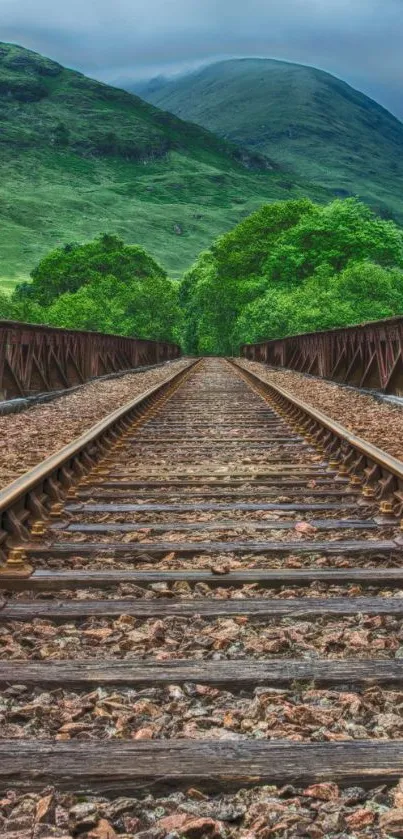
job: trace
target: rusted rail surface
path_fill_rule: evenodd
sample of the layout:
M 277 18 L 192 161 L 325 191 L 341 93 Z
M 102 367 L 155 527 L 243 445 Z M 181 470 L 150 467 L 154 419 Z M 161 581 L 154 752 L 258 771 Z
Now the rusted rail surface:
M 0 400 L 29 396 L 36 393 L 64 389 L 84 382 L 91 378 L 141 366 L 148 366 L 180 357 L 180 348 L 173 343 L 130 338 L 86 331 L 69 330 L 9 321 L 0 321 Z
M 390 394 L 403 395 L 403 316 L 367 323 L 362 325 L 304 334 L 253 344 L 241 345 L 241 356 L 248 359 L 326 378 L 340 383 L 383 391 Z

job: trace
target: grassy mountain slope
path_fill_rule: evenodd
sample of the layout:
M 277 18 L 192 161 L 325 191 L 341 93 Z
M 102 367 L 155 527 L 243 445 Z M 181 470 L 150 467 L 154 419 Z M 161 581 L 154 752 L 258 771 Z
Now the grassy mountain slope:
M 0 282 L 3 289 L 26 277 L 37 262 L 50 248 L 72 241 L 86 241 L 102 231 L 119 234 L 128 243 L 141 244 L 174 275 L 183 270 L 212 239 L 266 201 L 314 192 L 320 200 L 326 197 L 323 192 L 305 184 L 291 184 L 281 171 L 271 168 L 257 155 L 242 151 L 203 129 L 161 111 L 129 93 L 89 79 L 37 54 L 14 45 L 0 44 Z
M 403 217 L 403 124 L 377 103 L 331 75 L 310 67 L 267 59 L 240 59 L 216 63 L 194 73 L 171 80 L 159 78 L 137 87 L 142 97 L 158 106 L 207 128 L 222 137 L 262 153 L 295 173 L 330 189 L 337 196 L 357 195 L 380 211 L 389 211 L 402 223 Z

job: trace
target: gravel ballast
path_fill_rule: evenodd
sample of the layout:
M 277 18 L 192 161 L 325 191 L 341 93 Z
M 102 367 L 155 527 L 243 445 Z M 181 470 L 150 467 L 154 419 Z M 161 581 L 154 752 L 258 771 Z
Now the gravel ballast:
M 310 685 L 306 690 L 295 685 L 290 689 L 283 688 L 257 687 L 249 693 L 236 694 L 207 685 L 187 683 L 183 685 L 172 684 L 166 687 L 149 687 L 141 690 L 104 688 L 99 687 L 90 691 L 47 690 L 39 687 L 32 690 L 20 685 L 12 686 L 0 693 L 1 739 L 53 739 L 57 741 L 108 739 L 162 739 L 177 738 L 230 740 L 259 739 L 287 739 L 296 742 L 331 742 L 345 740 L 386 739 L 399 738 L 403 736 L 402 690 L 382 690 L 378 685 L 362 691 L 316 689 Z
M 49 620 L 35 619 L 28 623 L 14 621 L 0 626 L 0 660 L 66 660 L 154 658 L 159 661 L 178 659 L 207 660 L 240 660 L 244 659 L 267 660 L 271 658 L 330 659 L 401 659 L 403 655 L 403 621 L 390 615 L 382 616 L 359 615 L 341 618 L 332 616 L 300 621 L 288 618 L 249 621 L 245 615 L 208 620 L 196 615 L 191 618 L 168 617 L 163 620 L 153 618 L 142 620 L 124 614 L 116 620 L 109 618 L 91 618 L 57 624 Z
M 47 839 L 54 837 L 64 839 L 135 839 L 244 839 L 296 839 L 300 837 L 311 839 L 345 839 L 351 837 L 376 839 L 401 836 L 403 827 L 403 781 L 390 789 L 384 785 L 368 789 L 358 786 L 342 789 L 334 783 L 316 783 L 304 789 L 288 785 L 282 787 L 266 786 L 241 789 L 234 794 L 208 796 L 196 788 L 163 796 L 144 793 L 135 798 L 122 795 L 111 799 L 98 796 L 80 796 L 57 792 L 48 786 L 40 793 L 21 793 L 11 788 L 0 802 L 0 828 L 4 839 Z
M 53 402 L 35 406 L 19 414 L 0 416 L 0 488 L 2 488 L 49 456 L 58 451 L 107 415 L 148 389 L 166 380 L 174 372 L 178 372 L 189 364 L 189 360 L 181 359 L 146 372 L 129 374 L 115 379 L 94 381 Z

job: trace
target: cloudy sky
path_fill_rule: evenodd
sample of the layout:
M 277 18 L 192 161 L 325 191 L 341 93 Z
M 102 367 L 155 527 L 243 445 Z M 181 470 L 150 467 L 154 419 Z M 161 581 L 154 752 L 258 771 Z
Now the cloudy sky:
M 115 0 L 0 0 L 0 40 L 14 42 L 41 52 L 65 64 L 104 81 L 147 78 L 160 73 L 171 74 L 227 57 L 256 56 L 284 59 L 313 65 L 333 73 L 376 99 L 403 119 L 403 0 Z

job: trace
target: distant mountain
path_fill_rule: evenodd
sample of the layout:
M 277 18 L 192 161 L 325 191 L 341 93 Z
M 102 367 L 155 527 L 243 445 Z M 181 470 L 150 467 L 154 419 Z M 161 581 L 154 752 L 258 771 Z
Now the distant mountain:
M 373 100 L 331 75 L 314 68 L 268 59 L 241 59 L 218 62 L 193 73 L 172 79 L 158 78 L 134 87 L 144 99 L 185 119 L 209 129 L 225 139 L 265 154 L 282 167 L 286 167 L 298 177 L 302 176 L 331 190 L 335 196 L 357 195 L 385 214 L 389 212 L 402 223 L 403 219 L 403 124 Z
M 266 201 L 308 193 L 324 201 L 326 194 L 303 181 L 292 181 L 257 153 L 241 150 L 201 128 L 160 110 L 125 91 L 97 82 L 22 47 L 0 43 L 0 282 L 3 288 L 26 276 L 36 263 L 50 248 L 72 241 L 84 241 L 103 231 L 119 234 L 128 242 L 143 245 L 174 275 L 191 263 L 201 250 L 210 245 L 213 238 L 228 229 Z

